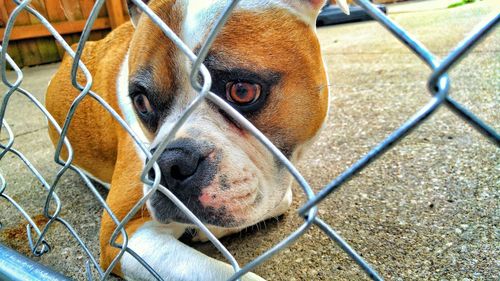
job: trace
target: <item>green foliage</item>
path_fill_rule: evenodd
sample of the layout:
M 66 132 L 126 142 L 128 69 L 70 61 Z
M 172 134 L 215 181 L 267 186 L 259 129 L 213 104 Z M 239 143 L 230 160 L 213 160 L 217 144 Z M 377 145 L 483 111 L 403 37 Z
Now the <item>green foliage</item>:
M 474 0 L 462 0 L 460 1 L 449 5 L 448 8 L 452 8 L 460 6 L 467 4 L 473 3 L 476 1 Z

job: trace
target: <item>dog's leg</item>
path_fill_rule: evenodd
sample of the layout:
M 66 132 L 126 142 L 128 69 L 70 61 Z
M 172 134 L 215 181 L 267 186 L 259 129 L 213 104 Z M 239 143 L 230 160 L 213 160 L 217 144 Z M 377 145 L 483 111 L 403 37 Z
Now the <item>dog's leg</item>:
M 182 233 L 163 224 L 153 221 L 146 215 L 139 215 L 129 222 L 125 229 L 129 237 L 128 246 L 146 262 L 166 281 L 217 281 L 227 280 L 234 272 L 232 267 L 228 264 L 207 256 L 184 244 L 177 239 Z M 112 272 L 128 280 L 155 280 L 152 274 L 130 254 L 125 253 L 118 264 Z M 106 269 L 117 255 L 119 250 L 109 245 L 109 238 L 116 225 L 111 221 L 108 215 L 104 213 L 101 230 L 101 266 Z M 265 281 L 262 278 L 252 273 L 248 273 L 240 280 L 251 281 Z M 117 242 L 123 245 L 123 240 L 120 235 Z
M 156 222 L 150 221 L 141 226 L 132 236 L 129 242 L 129 247 L 142 257 L 164 280 L 181 281 L 193 281 L 226 280 L 233 274 L 233 270 L 230 265 L 207 256 L 184 244 L 176 239 L 172 234 L 170 229 Z M 150 273 L 132 256 L 126 253 L 121 260 L 121 270 L 124 278 L 128 280 L 150 280 L 154 279 Z M 244 276 L 241 280 L 265 280 L 254 274 L 250 273 Z

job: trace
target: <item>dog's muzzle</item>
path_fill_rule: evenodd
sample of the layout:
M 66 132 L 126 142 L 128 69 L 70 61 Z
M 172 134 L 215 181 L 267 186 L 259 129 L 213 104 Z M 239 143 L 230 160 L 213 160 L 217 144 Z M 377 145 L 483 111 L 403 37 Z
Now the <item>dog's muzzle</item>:
M 181 194 L 192 194 L 197 189 L 210 183 L 216 171 L 213 166 L 216 164 L 209 157 L 211 153 L 215 153 L 213 148 L 206 144 L 197 142 L 191 139 L 179 139 L 168 145 L 162 153 L 157 161 L 161 172 L 161 184 L 168 188 L 173 192 Z M 150 178 L 154 178 L 154 170 L 150 170 L 149 173 Z M 155 149 L 151 151 L 154 153 Z
M 179 199 L 199 218 L 206 223 L 217 225 L 230 223 L 231 219 L 226 213 L 224 209 L 204 208 L 199 200 L 202 193 L 202 189 L 210 185 L 217 173 L 220 160 L 220 155 L 214 145 L 193 139 L 183 138 L 171 142 L 161 154 L 157 161 L 161 172 L 161 178 L 160 183 L 168 189 Z M 183 213 L 160 191 L 156 191 L 150 198 L 149 207 L 152 212 L 153 217 L 158 221 L 164 223 L 172 222 L 191 223 Z M 155 173 L 152 168 L 149 172 L 150 179 L 155 179 Z M 156 149 L 152 149 L 153 154 Z

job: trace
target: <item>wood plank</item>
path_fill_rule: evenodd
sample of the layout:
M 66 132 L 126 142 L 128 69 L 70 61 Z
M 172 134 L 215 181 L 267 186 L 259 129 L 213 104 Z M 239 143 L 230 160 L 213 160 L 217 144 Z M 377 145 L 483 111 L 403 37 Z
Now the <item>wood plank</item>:
M 41 57 L 43 63 L 47 63 L 59 61 L 60 57 L 54 39 L 50 38 L 38 38 L 34 40 L 39 50 Z M 44 0 L 32 0 L 31 5 L 34 8 L 48 20 L 48 16 Z M 30 19 L 32 24 L 36 24 L 40 22 L 37 18 L 30 14 Z
M 42 59 L 42 63 L 50 63 L 60 61 L 62 57 L 61 57 L 59 53 L 58 48 L 53 38 L 46 37 L 44 38 L 39 38 L 35 39 Z
M 59 0 L 62 6 L 67 19 L 71 21 L 73 21 L 80 20 L 84 18 L 82 12 L 79 1 L 71 0 Z
M 89 41 L 97 41 L 102 39 L 107 36 L 107 34 L 110 32 L 106 30 L 97 30 L 92 32 L 89 38 Z
M 40 52 L 37 45 L 34 41 L 30 40 L 23 40 L 19 41 L 19 48 L 21 55 L 23 59 L 23 65 L 21 66 L 29 66 L 42 64 L 43 62 Z
M 37 38 L 47 36 L 51 36 L 50 32 L 41 24 L 34 24 L 36 25 L 22 26 L 14 27 L 11 34 L 11 40 L 17 40 L 24 39 Z M 76 20 L 78 21 L 61 22 L 53 24 L 54 28 L 61 34 L 68 34 L 81 32 L 85 26 L 86 20 Z M 93 26 L 92 30 L 100 30 L 107 29 L 111 27 L 109 19 L 105 18 L 101 18 L 96 20 Z M 4 28 L 0 28 L 0 37 L 3 37 L 5 30 Z
M 37 45 L 34 41 L 21 41 L 18 45 L 19 52 L 22 58 L 22 66 L 20 63 L 19 67 L 41 64 L 43 61 Z M 31 24 L 30 16 L 27 11 L 22 11 L 16 19 L 14 28 L 28 26 Z M 12 12 L 18 5 L 12 1 L 6 0 L 5 2 L 5 6 L 9 14 L 13 13 Z M 1 38 L 0 40 L 3 40 L 4 30 L 2 27 L 2 31 L 0 34 Z M 13 39 L 12 35 L 10 39 Z
M 45 4 L 49 21 L 53 24 L 55 23 L 67 21 L 67 19 L 62 6 L 61 2 L 58 0 L 46 0 Z M 59 56 L 62 59 L 64 55 L 65 51 L 58 41 L 56 41 L 56 45 Z M 67 42 L 71 37 L 67 35 L 63 35 L 63 39 Z
M 123 11 L 124 9 L 122 4 L 122 0 L 108 0 L 106 1 L 106 5 L 108 12 L 109 18 L 111 23 L 111 27 L 114 29 L 120 25 L 125 22 L 125 17 Z
M 31 0 L 30 6 L 36 10 L 38 12 L 44 17 L 47 18 L 47 14 L 45 8 L 45 3 L 42 1 L 44 0 Z M 33 24 L 37 24 L 41 22 L 35 17 L 35 16 L 30 13 L 29 12 L 30 23 Z
M 6 24 L 9 16 L 9 14 L 5 5 L 5 0 L 0 0 L 0 27 L 5 27 Z
M 19 46 L 19 44 L 21 43 L 13 41 L 15 42 L 10 42 L 8 47 L 7 52 L 19 67 L 21 67 L 24 65 L 23 60 Z M 8 64 L 8 66 L 10 70 L 10 66 Z
M 106 6 L 102 6 L 104 7 L 100 9 L 98 17 L 100 18 L 104 17 L 105 18 L 109 17 L 108 16 L 107 8 L 103 8 Z
M 125 21 L 126 21 L 130 20 L 128 8 L 127 4 L 127 0 L 120 0 L 122 1 L 123 13 L 125 16 Z
M 103 38 L 102 37 L 101 31 L 94 31 L 92 32 L 91 32 L 89 36 L 88 41 L 97 41 Z
M 58 0 L 61 2 L 64 9 L 65 13 L 68 13 L 68 11 L 72 11 L 72 19 L 77 20 L 83 21 L 84 22 L 83 27 L 79 28 L 78 33 L 80 33 L 83 29 L 86 23 L 80 3 L 78 0 Z M 71 47 L 74 43 L 78 43 L 80 38 L 80 34 L 74 34 L 74 31 L 73 34 L 69 35 L 72 38 L 68 42 Z M 95 28 L 95 27 L 97 23 L 96 21 L 93 28 Z
M 59 22 L 68 20 L 63 9 L 63 7 L 60 1 L 58 0 L 46 0 L 45 3 L 48 18 L 51 23 Z
M 83 17 L 84 19 L 88 19 L 92 10 L 93 6 L 94 6 L 95 2 L 94 0 L 79 0 L 80 2 L 80 6 L 82 11 Z
M 17 17 L 15 23 L 15 25 L 29 25 L 30 23 L 29 16 L 28 12 L 27 12 L 23 10 Z M 5 0 L 4 2 L 5 8 L 7 11 L 7 12 L 9 16 L 18 5 L 14 2 L 10 0 Z

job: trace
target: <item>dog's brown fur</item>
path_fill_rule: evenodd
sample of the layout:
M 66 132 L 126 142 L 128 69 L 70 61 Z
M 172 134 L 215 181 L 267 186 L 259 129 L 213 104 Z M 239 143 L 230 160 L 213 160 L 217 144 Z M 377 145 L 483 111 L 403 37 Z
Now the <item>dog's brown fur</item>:
M 121 188 L 111 189 L 108 198 L 116 198 L 112 201 L 107 201 L 119 221 L 124 218 L 127 213 L 142 196 L 142 183 L 138 180 L 142 165 L 141 161 L 136 154 L 132 139 L 102 106 L 95 100 L 88 96 L 81 101 L 76 111 L 67 135 L 74 152 L 74 163 L 95 177 L 105 182 L 109 182 Z M 102 40 L 97 42 L 88 42 L 82 56 L 82 60 L 89 70 L 92 76 L 100 78 L 93 81 L 92 90 L 100 95 L 115 111 L 120 112 L 116 97 L 116 79 L 121 64 L 127 52 L 134 28 L 130 22 L 119 27 Z M 75 89 L 71 83 L 70 74 L 71 65 L 73 61 L 70 56 L 65 56 L 58 71 L 52 79 L 47 91 L 46 102 L 47 108 L 62 127 L 71 105 L 80 92 Z M 117 254 L 119 250 L 109 246 L 109 240 L 114 229 L 115 225 L 107 213 L 103 213 L 100 238 L 101 242 L 101 265 L 105 269 Z M 139 212 L 136 219 L 128 224 L 126 231 L 130 234 L 146 220 L 150 220 L 148 213 L 144 208 L 144 212 Z M 49 134 L 54 144 L 59 140 L 59 134 L 53 126 L 49 126 Z M 78 81 L 84 85 L 85 78 L 81 70 L 78 74 Z M 62 156 L 65 160 L 68 155 L 64 148 Z M 114 272 L 120 274 L 119 263 Z M 124 172 L 120 174 L 113 173 L 117 169 Z
M 287 75 L 278 91 L 289 95 L 270 97 L 269 104 L 277 108 L 263 111 L 261 115 L 250 120 L 267 135 L 279 135 L 282 146 L 302 144 L 311 139 L 323 124 L 328 106 L 328 92 L 325 73 L 315 69 L 323 69 L 318 40 L 310 30 L 310 26 L 280 10 L 265 12 L 260 23 L 249 19 L 256 16 L 250 13 L 235 13 L 212 48 L 226 57 L 245 57 L 249 61 L 235 61 L 234 66 L 241 66 L 259 71 L 255 66 L 262 66 Z M 112 116 L 95 100 L 86 96 L 77 108 L 67 135 L 74 152 L 74 163 L 96 178 L 113 186 L 106 201 L 118 220 L 122 220 L 143 195 L 142 191 L 143 185 L 139 178 L 144 164 L 137 154 L 133 140 Z M 175 54 L 174 45 L 147 17 L 142 17 L 138 24 L 145 32 L 134 34 L 134 28 L 131 23 L 126 23 L 112 32 L 103 40 L 96 42 L 88 42 L 81 59 L 94 78 L 92 90 L 97 93 L 116 111 L 121 114 L 117 99 L 117 78 L 122 64 L 129 48 L 140 51 L 130 52 L 128 71 L 132 74 L 138 71 L 137 66 L 150 65 L 153 69 L 155 83 L 165 89 L 172 87 L 173 76 L 176 69 L 169 60 Z M 72 58 L 66 56 L 48 88 L 46 99 L 47 108 L 62 127 L 74 99 L 81 93 L 71 85 L 70 73 Z M 102 218 L 100 235 L 101 249 L 101 266 L 106 269 L 120 251 L 109 245 L 110 238 L 117 225 L 105 211 Z M 175 32 L 179 32 L 181 13 L 172 8 L 176 0 L 156 0 L 150 6 Z M 125 227 L 130 236 L 151 217 L 145 206 Z M 249 48 L 243 39 L 249 23 L 253 23 L 252 30 L 258 29 L 259 38 L 252 38 L 252 45 L 261 47 Z M 276 17 L 284 19 L 279 22 L 283 30 L 290 30 L 285 35 L 265 31 L 276 24 Z M 291 50 L 295 58 L 273 56 L 272 50 Z M 59 134 L 53 126 L 49 126 L 49 135 L 55 145 L 59 139 Z M 81 70 L 78 75 L 79 84 L 85 85 L 85 78 Z M 119 262 L 112 272 L 122 275 Z M 297 44 L 297 40 L 286 40 L 291 37 L 300 38 L 303 43 Z M 62 156 L 65 160 L 69 155 L 64 148 Z M 124 241 L 122 236 L 117 242 Z

